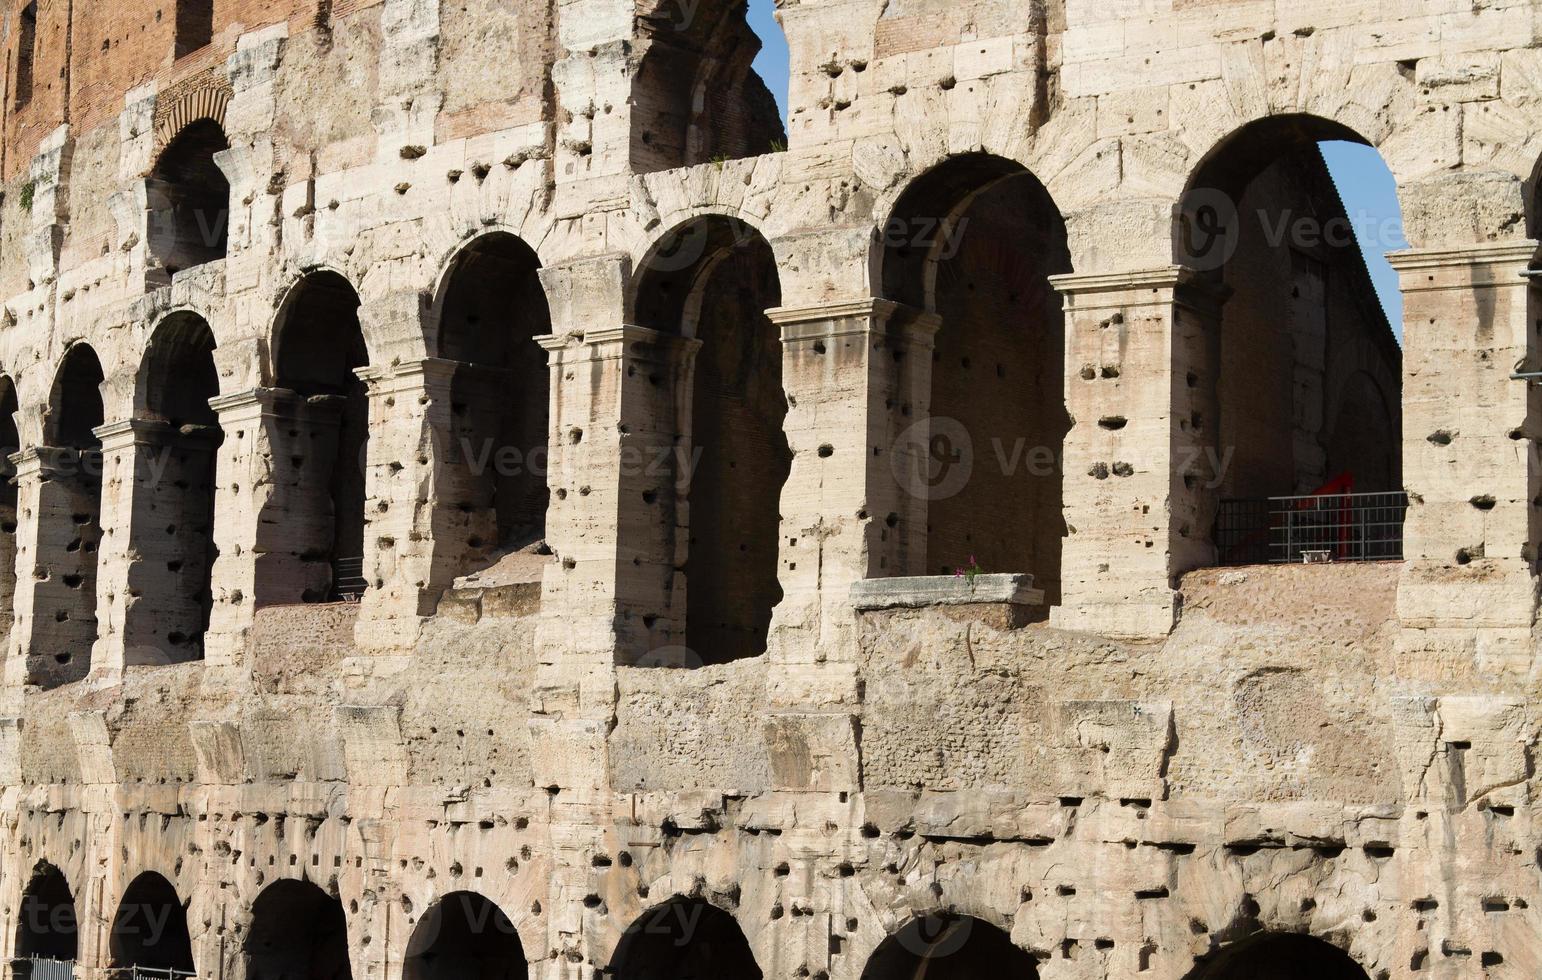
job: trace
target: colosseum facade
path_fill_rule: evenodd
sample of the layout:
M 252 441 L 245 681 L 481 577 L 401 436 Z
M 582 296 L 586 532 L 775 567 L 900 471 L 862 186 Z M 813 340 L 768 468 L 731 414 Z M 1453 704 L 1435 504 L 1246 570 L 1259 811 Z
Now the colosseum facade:
M 786 117 L 751 64 L 761 46 L 736 0 L 3 0 L 0 156 L 0 434 L 14 477 L 0 489 L 0 954 L 21 979 L 514 980 L 963 980 L 1438 980 L 1542 977 L 1542 836 L 1536 804 L 1538 547 L 1542 530 L 1542 303 L 1536 184 L 1542 152 L 1542 4 L 1529 0 L 776 0 L 792 63 Z M 1395 177 L 1408 247 L 1393 253 L 1404 311 L 1390 323 L 1358 248 L 1330 232 L 1352 218 L 1317 148 L 1325 140 L 1374 146 Z M 1325 487 L 1343 502 L 1282 550 L 1275 532 L 1319 507 Z

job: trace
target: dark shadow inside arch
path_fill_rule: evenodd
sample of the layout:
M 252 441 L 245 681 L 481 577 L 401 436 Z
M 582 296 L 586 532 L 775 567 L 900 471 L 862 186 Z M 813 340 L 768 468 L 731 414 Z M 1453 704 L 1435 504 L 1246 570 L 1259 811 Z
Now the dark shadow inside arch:
M 734 917 L 727 912 L 699 899 L 674 898 L 643 913 L 625 932 L 612 959 L 609 975 L 619 980 L 761 980 L 762 975 L 747 940 Z
M 869 960 L 861 980 L 981 980 L 987 978 L 1034 980 L 1038 977 L 1037 961 L 1031 954 L 1015 945 L 1003 930 L 971 917 L 943 915 L 917 917 L 881 944 Z
M 13 611 L 16 588 L 17 508 L 16 467 L 11 457 L 19 451 L 20 443 L 16 422 L 18 403 L 14 382 L 8 377 L 0 376 L 0 642 L 4 642 L 4 634 L 8 634 L 13 624 Z
M 220 124 L 204 118 L 188 125 L 164 147 L 146 182 L 149 210 L 148 247 L 168 276 L 227 255 L 230 187 L 213 157 L 230 146 Z
M 973 563 L 986 572 L 1030 573 L 1050 604 L 1059 603 L 1062 541 L 1064 537 L 1062 453 L 1070 423 L 1065 404 L 1065 330 L 1061 299 L 1048 277 L 1072 271 L 1064 221 L 1044 185 L 1021 165 L 1001 158 L 981 154 L 957 157 L 920 176 L 901 196 L 880 234 L 882 296 L 912 309 L 936 314 L 940 320 L 930 370 L 930 433 L 924 472 L 916 475 L 927 489 L 925 557 L 911 573 L 948 574 Z
M 78 956 L 78 928 L 73 896 L 66 878 L 58 868 L 41 861 L 34 869 L 31 878 L 23 892 L 17 923 L 14 955 L 20 960 L 38 958 L 73 962 Z
M 214 528 L 217 453 L 223 439 L 217 415 L 209 402 L 219 394 L 214 337 L 205 320 L 185 311 L 168 317 L 154 331 L 140 370 L 136 414 L 141 459 L 136 457 L 136 498 L 129 531 L 132 544 L 128 586 L 140 596 L 125 622 L 125 652 L 128 664 L 151 664 L 201 659 L 212 606 L 212 570 L 216 555 Z
M 526 958 L 515 927 L 498 906 L 485 897 L 471 892 L 456 892 L 447 895 L 428 909 L 415 927 L 407 948 L 403 968 L 403 980 L 524 980 L 528 975 Z
M 491 234 L 472 242 L 457 258 L 447 276 L 440 304 L 438 352 L 454 363 L 451 384 L 452 429 L 446 455 L 460 464 L 454 484 L 441 493 L 445 521 L 454 522 L 435 536 L 460 547 L 451 575 L 479 571 L 516 552 L 542 552 L 548 502 L 547 449 L 550 384 L 546 351 L 533 339 L 551 332 L 551 319 L 545 293 L 537 273 L 540 261 L 528 245 L 510 234 Z M 530 562 L 538 576 L 539 558 Z
M 781 290 L 775 257 L 768 242 L 747 223 L 713 215 L 691 221 L 665 237 L 640 268 L 633 296 L 635 323 L 667 335 L 697 340 L 689 404 L 674 424 L 679 443 L 661 445 L 668 467 L 649 506 L 657 508 L 660 525 L 688 533 L 684 571 L 686 593 L 685 640 L 697 663 L 722 663 L 764 653 L 772 614 L 783 595 L 777 574 L 781 492 L 791 469 L 791 453 L 783 427 L 788 407 L 782 383 L 782 353 L 779 331 L 764 312 L 781 305 Z M 681 550 L 668 541 L 667 553 Z
M 259 551 L 271 556 L 268 567 L 259 559 L 258 604 L 335 601 L 364 590 L 365 468 L 369 418 L 367 387 L 356 371 L 369 363 L 358 312 L 361 300 L 346 279 L 330 271 L 309 273 L 293 287 L 281 313 L 274 340 L 275 383 L 290 393 L 276 410 L 268 436 L 273 455 L 277 490 L 264 509 L 263 527 L 272 540 Z
M 351 980 L 346 919 L 341 901 L 308 881 L 286 879 L 269 884 L 253 903 L 251 924 L 244 946 L 247 980 Z
M 1185 980 L 1369 980 L 1367 972 L 1341 949 L 1315 937 L 1291 934 L 1264 933 L 1233 945 L 1204 958 Z
M 20 624 L 29 631 L 27 672 L 30 683 L 51 687 L 84 677 L 90 670 L 91 648 L 97 633 L 95 580 L 101 532 L 102 463 L 98 430 L 103 424 L 104 413 L 101 389 L 104 371 L 92 347 L 81 342 L 68 348 L 54 381 L 44 425 L 45 449 L 41 451 L 42 479 L 37 490 L 38 554 L 23 556 L 23 561 L 40 570 L 33 583 L 32 622 Z
M 1301 548 L 1328 548 L 1335 560 L 1394 559 L 1402 555 L 1401 391 L 1402 351 L 1361 252 L 1356 223 L 1327 167 L 1320 144 L 1331 141 L 1367 142 L 1341 124 L 1311 116 L 1291 115 L 1251 122 L 1220 143 L 1198 166 L 1181 203 L 1174 229 L 1175 260 L 1194 271 L 1174 346 L 1174 374 L 1185 379 L 1177 407 L 1183 452 L 1198 461 L 1184 474 L 1196 511 L 1177 564 L 1187 567 L 1301 561 Z
M 137 877 L 125 891 L 113 920 L 109 940 L 111 964 L 114 969 L 138 968 L 192 974 L 195 970 L 185 908 L 170 882 L 157 873 L 145 873 Z

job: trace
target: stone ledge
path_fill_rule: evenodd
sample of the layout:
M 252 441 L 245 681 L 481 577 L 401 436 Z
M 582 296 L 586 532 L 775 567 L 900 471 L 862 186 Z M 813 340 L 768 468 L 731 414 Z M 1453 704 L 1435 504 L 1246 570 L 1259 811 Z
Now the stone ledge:
M 1017 606 L 1043 606 L 1044 591 L 1033 588 L 1033 575 L 1018 573 L 1013 574 L 978 574 L 971 580 L 956 576 L 928 576 L 869 579 L 853 583 L 850 594 L 856 611 L 867 611 L 897 608 L 920 608 L 929 606 L 1003 604 Z

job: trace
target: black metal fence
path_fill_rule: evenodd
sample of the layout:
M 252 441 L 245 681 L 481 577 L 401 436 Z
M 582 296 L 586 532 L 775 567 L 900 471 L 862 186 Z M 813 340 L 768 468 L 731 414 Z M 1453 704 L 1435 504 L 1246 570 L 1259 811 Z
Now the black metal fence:
M 1333 494 L 1222 501 L 1218 516 L 1215 537 L 1221 566 L 1323 562 L 1400 561 L 1403 557 L 1403 527 L 1409 501 L 1405 492 Z
M 356 603 L 367 589 L 368 582 L 363 573 L 363 557 L 351 557 L 335 559 L 333 563 L 333 586 L 332 590 L 334 599 Z
M 75 961 L 53 959 L 44 957 L 13 958 L 10 962 L 12 977 L 16 980 L 74 980 Z

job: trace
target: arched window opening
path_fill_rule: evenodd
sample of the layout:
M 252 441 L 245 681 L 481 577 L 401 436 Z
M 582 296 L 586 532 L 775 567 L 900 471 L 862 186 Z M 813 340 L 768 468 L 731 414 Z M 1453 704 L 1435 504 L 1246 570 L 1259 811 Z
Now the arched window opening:
M 16 72 L 14 102 L 16 108 L 21 109 L 30 104 L 34 89 L 35 64 L 37 53 L 37 30 L 38 8 L 36 0 L 31 0 L 19 12 L 16 53 Z
M 526 958 L 515 927 L 499 907 L 483 896 L 470 892 L 456 892 L 448 895 L 430 907 L 414 929 L 403 964 L 403 980 L 524 980 L 528 975 Z
M 13 606 L 16 588 L 17 512 L 17 491 L 16 468 L 11 458 L 21 447 L 16 422 L 18 407 L 15 385 L 9 377 L 0 376 L 0 633 L 9 633 L 13 623 Z
M 176 0 L 176 10 L 174 56 L 178 59 L 209 45 L 212 41 L 214 0 Z
M 211 574 L 216 554 L 213 537 L 217 450 L 223 439 L 217 416 L 209 401 L 219 394 L 214 337 L 207 323 L 192 313 L 180 313 L 166 319 L 154 331 L 140 372 L 137 418 L 136 490 L 130 526 L 131 549 L 130 588 L 141 597 L 125 623 L 125 654 L 128 663 L 173 662 L 201 659 L 212 606 Z
M 634 172 L 645 173 L 759 155 L 786 147 L 786 130 L 774 93 L 752 67 L 763 45 L 747 18 L 747 3 L 700 4 L 691 17 L 643 21 L 646 32 L 639 45 L 641 57 L 632 86 L 630 105 L 633 112 L 631 162 Z
M 626 930 L 613 957 L 609 974 L 619 980 L 760 980 L 762 975 L 745 935 L 732 915 L 700 899 L 674 898 L 645 912 Z
M 119 970 L 140 969 L 192 976 L 195 970 L 185 908 L 170 882 L 157 873 L 145 873 L 136 878 L 125 891 L 112 924 L 109 942 L 112 967 Z
M 31 970 L 27 961 L 46 960 L 73 963 L 78 957 L 78 928 L 73 896 L 67 880 L 59 869 L 41 861 L 35 868 L 22 896 L 15 943 L 16 965 Z
M 264 518 L 274 537 L 266 552 L 288 559 L 259 574 L 259 604 L 336 601 L 358 595 L 365 587 L 362 571 L 365 524 L 365 462 L 369 410 L 367 388 L 355 371 L 369 363 L 358 314 L 359 298 L 347 281 L 333 272 L 319 272 L 307 276 L 295 286 L 280 317 L 275 339 L 276 384 L 293 395 L 269 435 L 280 491 L 269 500 Z
M 43 476 L 36 489 L 37 554 L 25 556 L 25 562 L 40 570 L 34 581 L 28 653 L 28 682 L 50 687 L 84 677 L 89 672 L 91 647 L 96 637 L 96 571 L 101 532 L 100 520 L 102 476 L 101 443 L 95 431 L 104 424 L 102 393 L 103 369 L 92 347 L 78 343 L 67 350 L 51 391 L 44 427 Z
M 441 305 L 438 346 L 441 356 L 455 362 L 451 391 L 453 431 L 447 457 L 458 462 L 457 481 L 442 494 L 448 519 L 458 522 L 444 537 L 464 544 L 462 556 L 456 563 L 459 575 L 499 566 L 498 581 L 537 581 L 542 568 L 547 504 L 547 449 L 550 382 L 546 353 L 533 338 L 550 333 L 550 314 L 537 271 L 540 264 L 534 252 L 518 238 L 500 233 L 476 240 L 458 257 L 447 278 Z
M 285 879 L 269 884 L 258 896 L 252 907 L 251 923 L 244 945 L 246 980 L 352 980 L 345 914 L 341 901 L 308 881 Z
M 1016 980 L 1035 980 L 1038 976 L 1037 962 L 1033 955 L 1014 944 L 1003 930 L 975 918 L 940 914 L 916 918 L 881 944 L 873 954 L 862 974 L 862 980 L 972 980 L 983 977 L 1001 977 Z
M 1356 237 L 1357 223 L 1327 167 L 1321 144 L 1365 141 L 1338 124 L 1304 115 L 1257 121 L 1234 134 L 1201 163 L 1183 200 L 1175 247 L 1180 262 L 1198 272 L 1195 331 L 1174 331 L 1193 342 L 1176 346 L 1174 371 L 1192 394 L 1192 410 L 1181 421 L 1184 437 L 1193 441 L 1194 462 L 1182 477 L 1200 496 L 1196 542 L 1206 546 L 1204 529 L 1214 525 L 1213 546 L 1195 549 L 1195 562 L 1212 553 L 1221 564 L 1297 562 L 1319 555 L 1337 561 L 1400 558 L 1405 497 L 1401 492 L 1401 350 Z M 1351 380 L 1358 374 L 1375 380 L 1381 395 L 1373 398 L 1361 382 Z
M 227 180 L 213 156 L 230 146 L 220 124 L 205 118 L 186 126 L 162 151 L 146 182 L 149 211 L 148 245 L 151 253 L 164 269 L 167 276 L 225 257 L 227 251 L 230 189 Z
M 1060 297 L 1048 277 L 1071 271 L 1064 222 L 1043 184 L 1019 165 L 993 156 L 960 156 L 920 177 L 901 197 L 881 234 L 883 296 L 939 317 L 931 366 L 928 443 L 915 488 L 926 500 L 925 560 L 914 563 L 927 574 L 950 574 L 962 566 L 994 573 L 1029 573 L 1052 605 L 1059 601 L 1062 540 L 1064 536 L 1062 451 L 1070 423 L 1064 400 L 1065 327 Z
M 667 236 L 642 267 L 635 293 L 634 311 L 638 324 L 684 341 L 680 354 L 691 366 L 681 376 L 692 379 L 688 406 L 676 423 L 679 439 L 668 456 L 672 469 L 654 505 L 674 511 L 660 516 L 662 524 L 684 535 L 685 640 L 695 663 L 721 663 L 764 653 L 772 612 L 783 596 L 777 573 L 781 491 L 790 472 L 791 453 L 783 428 L 787 411 L 779 331 L 764 313 L 782 303 L 775 258 L 768 242 L 746 223 L 712 216 L 691 222 Z
M 1368 980 L 1368 973 L 1346 953 L 1328 942 L 1306 935 L 1266 933 L 1235 944 L 1207 957 L 1188 975 L 1187 980 Z

